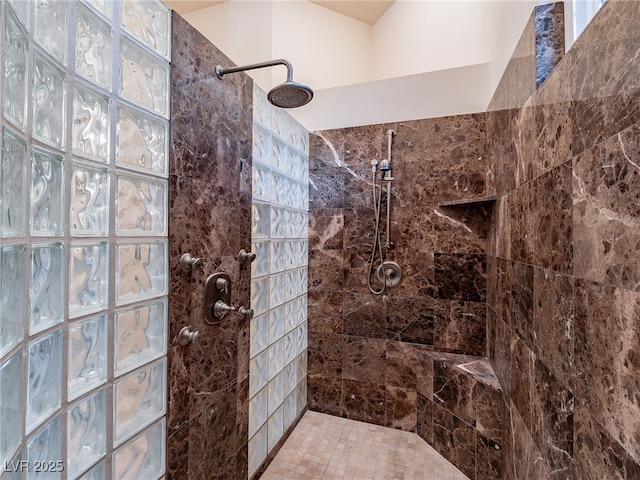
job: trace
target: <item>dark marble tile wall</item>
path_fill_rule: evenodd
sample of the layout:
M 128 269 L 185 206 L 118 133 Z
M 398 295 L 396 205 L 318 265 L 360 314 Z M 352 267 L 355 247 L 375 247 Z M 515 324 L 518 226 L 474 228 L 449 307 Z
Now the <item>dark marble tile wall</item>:
M 497 380 L 491 385 L 456 367 L 457 362 L 486 356 L 486 253 L 491 203 L 441 206 L 443 202 L 486 197 L 486 115 L 478 114 L 313 132 L 310 141 L 310 218 L 308 407 L 322 412 L 415 432 L 435 447 L 474 480 L 499 478 L 502 467 L 502 424 L 506 406 Z M 403 266 L 403 282 L 384 296 L 373 295 L 367 287 L 368 264 L 374 242 L 374 214 L 371 186 L 371 160 L 387 158 L 387 130 L 394 129 L 392 156 L 394 174 L 391 233 L 395 248 L 386 256 Z M 448 374 L 456 379 L 442 388 Z
M 219 271 L 227 272 L 232 278 L 232 304 L 249 305 L 250 271 L 248 266 L 239 264 L 236 258 L 239 249 L 250 247 L 252 82 L 245 74 L 236 74 L 219 81 L 214 74 L 216 64 L 231 65 L 231 61 L 179 16 L 173 13 L 172 106 L 170 170 L 169 237 L 171 256 L 171 273 L 169 299 L 170 322 L 168 412 L 167 477 L 171 479 L 247 479 L 249 338 L 249 323 L 231 314 L 218 325 L 205 324 L 202 312 L 203 282 L 209 274 Z M 190 273 L 181 270 L 178 260 L 185 251 L 203 259 L 202 266 Z M 178 344 L 176 335 L 186 325 L 200 333 L 196 343 L 185 347 Z
M 494 110 L 487 114 L 489 165 L 486 190 L 498 195 L 488 236 L 487 283 L 488 356 L 508 400 L 508 421 L 504 433 L 504 480 L 553 479 L 640 478 L 640 336 L 640 262 L 637 250 L 640 228 L 640 175 L 640 65 L 636 60 L 640 52 L 640 2 L 609 0 L 540 87 L 531 89 L 528 97 L 521 89 L 524 81 L 530 85 L 531 73 L 514 67 L 507 71 L 492 103 Z

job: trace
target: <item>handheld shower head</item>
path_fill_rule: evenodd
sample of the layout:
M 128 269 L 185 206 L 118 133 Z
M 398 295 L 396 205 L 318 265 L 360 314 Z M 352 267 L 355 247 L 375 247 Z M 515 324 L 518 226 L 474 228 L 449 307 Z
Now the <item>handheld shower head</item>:
M 225 69 L 218 65 L 216 68 L 216 74 L 219 79 L 223 78 L 225 74 L 232 73 L 278 65 L 283 65 L 287 67 L 287 80 L 283 83 L 273 88 L 267 95 L 269 102 L 278 107 L 285 108 L 294 108 L 302 106 L 310 102 L 313 97 L 313 90 L 309 87 L 303 84 L 293 81 L 293 69 L 291 65 L 287 60 L 281 59 L 265 62 L 239 67 L 233 67 Z
M 380 165 L 379 169 L 382 171 L 387 171 L 391 170 L 391 162 L 387 159 L 383 159 Z

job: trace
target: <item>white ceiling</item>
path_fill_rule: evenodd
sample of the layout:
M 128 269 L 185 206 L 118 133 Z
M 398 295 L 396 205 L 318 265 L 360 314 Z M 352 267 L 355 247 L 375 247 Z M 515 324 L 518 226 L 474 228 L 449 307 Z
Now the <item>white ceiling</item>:
M 396 0 L 307 0 L 313 3 L 333 11 L 363 22 L 372 26 Z M 164 0 L 167 5 L 181 15 L 226 2 L 227 0 Z

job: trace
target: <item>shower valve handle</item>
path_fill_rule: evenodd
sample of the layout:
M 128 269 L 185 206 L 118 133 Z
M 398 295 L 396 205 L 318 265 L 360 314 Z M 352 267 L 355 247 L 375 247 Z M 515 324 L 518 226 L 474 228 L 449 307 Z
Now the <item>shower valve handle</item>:
M 248 261 L 249 263 L 254 261 L 256 259 L 256 255 L 257 254 L 248 252 L 244 249 L 241 249 L 238 254 L 238 260 L 243 263 Z
M 254 310 L 250 308 L 247 308 L 243 306 L 240 306 L 237 311 L 237 314 L 242 318 L 246 320 L 250 320 L 253 318 L 254 314 Z
M 218 319 L 222 319 L 227 313 L 232 311 L 236 312 L 236 308 L 231 306 L 227 304 L 222 300 L 217 300 L 214 305 L 212 311 L 214 317 Z

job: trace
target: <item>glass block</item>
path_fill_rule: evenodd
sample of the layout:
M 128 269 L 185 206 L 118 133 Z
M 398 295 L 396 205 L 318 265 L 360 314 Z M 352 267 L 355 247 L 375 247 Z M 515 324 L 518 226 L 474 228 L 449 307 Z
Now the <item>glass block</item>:
M 142 235 L 167 236 L 167 211 L 168 185 L 166 180 L 135 175 L 125 175 L 118 172 L 117 177 L 118 185 L 116 203 L 117 214 L 116 235 Z
M 286 162 L 287 170 L 287 174 L 290 178 L 295 179 L 299 181 L 303 181 L 304 170 L 303 167 L 303 159 L 302 154 L 293 148 L 288 145 L 286 151 L 287 158 Z
M 27 469 L 26 480 L 37 479 L 42 479 L 51 480 L 60 479 L 65 467 L 65 463 L 62 459 L 61 444 L 62 446 L 61 435 L 61 415 L 57 415 L 49 422 L 28 441 L 26 445 L 26 460 L 31 468 Z M 35 465 L 43 465 L 52 466 L 47 473 L 41 470 L 35 470 Z
M 298 333 L 295 331 L 290 331 L 284 338 L 284 365 L 288 364 L 294 360 L 298 352 L 297 347 L 297 341 Z
M 293 300 L 298 294 L 298 276 L 297 271 L 294 270 L 285 272 L 285 293 L 284 297 L 285 301 Z
M 251 283 L 251 306 L 254 311 L 255 315 L 259 315 L 265 312 L 269 309 L 269 277 L 266 277 L 258 279 L 253 279 Z
M 307 295 L 306 293 L 302 295 L 297 299 L 299 307 L 298 320 L 298 324 L 300 324 L 306 321 L 307 320 L 307 316 L 308 300 Z
M 296 411 L 297 409 L 296 416 L 300 415 L 306 407 L 307 403 L 307 387 L 306 376 L 302 379 L 298 378 L 298 384 L 296 387 Z
M 277 207 L 271 207 L 271 238 L 285 238 L 286 230 L 286 209 Z
M 249 441 L 248 446 L 248 477 L 251 478 L 267 457 L 268 451 L 268 444 L 267 425 L 263 425 L 258 431 Z
M 78 12 L 76 43 L 76 61 L 75 68 L 77 73 L 90 81 L 111 91 L 112 81 L 112 49 L 113 33 L 112 28 L 89 9 L 83 5 L 79 3 Z
M 289 179 L 288 178 L 287 193 L 287 204 L 293 208 L 302 209 L 304 208 L 304 194 L 303 185 L 299 182 Z
M 271 131 L 276 135 L 282 140 L 286 140 L 286 134 L 288 119 L 288 113 L 284 110 L 280 108 L 274 108 L 272 115 Z
M 279 340 L 269 347 L 267 351 L 268 355 L 268 364 L 269 380 L 273 379 L 283 368 L 284 364 L 284 339 Z
M 272 171 L 271 180 L 271 203 L 276 204 L 285 205 L 287 200 L 287 180 L 286 176 L 273 172 Z
M 298 354 L 307 348 L 308 338 L 308 326 L 307 322 L 304 322 L 298 326 L 297 331 L 297 348 Z
M 300 241 L 298 245 L 299 248 L 298 253 L 297 266 L 304 267 L 308 266 L 308 240 L 305 239 Z
M 103 480 L 107 478 L 105 461 L 103 460 L 97 464 L 83 475 L 76 480 Z
M 304 136 L 308 134 L 307 130 L 300 124 L 290 115 L 287 115 L 287 132 L 286 141 L 291 145 L 301 152 L 305 152 L 305 145 Z
M 4 59 L 3 96 L 3 110 L 4 116 L 18 127 L 24 131 L 26 126 L 27 92 L 27 72 L 28 42 L 27 35 L 19 25 L 19 21 L 10 9 L 6 9 L 3 52 Z M 29 4 L 26 2 L 17 2 L 21 4 Z
M 301 184 L 302 198 L 302 203 L 300 208 L 301 208 L 306 212 L 308 212 L 309 208 L 309 186 L 308 182 L 303 183 L 305 184 Z
M 64 179 L 62 157 L 57 155 L 34 147 L 32 153 L 32 175 L 30 229 L 33 236 L 59 236 L 63 234 L 64 211 L 64 197 L 63 193 Z
M 72 150 L 75 155 L 106 163 L 109 161 L 109 98 L 87 89 L 76 86 L 74 94 L 73 105 L 72 136 Z
M 253 120 L 258 122 L 264 126 L 269 127 L 271 123 L 271 116 L 272 106 L 268 101 L 266 93 L 263 91 L 254 83 L 253 94 Z
M 107 315 L 101 315 L 78 322 L 73 323 L 69 326 L 68 367 L 68 396 L 70 400 L 76 398 L 92 389 L 97 387 L 106 382 L 108 369 L 107 360 Z
M 30 318 L 29 325 L 29 333 L 32 335 L 48 328 L 53 325 L 63 322 L 64 318 L 64 246 L 60 243 L 53 243 L 49 244 L 39 244 L 33 245 L 31 255 L 31 272 L 29 288 Z
M 100 311 L 107 307 L 108 283 L 108 268 L 109 262 L 107 241 L 97 243 L 71 243 L 69 274 L 69 316 L 72 318 Z
M 44 48 L 50 54 L 61 63 L 65 64 L 67 51 L 66 34 L 67 30 L 66 21 L 66 7 L 69 2 L 62 0 L 41 0 L 35 3 L 35 38 Z
M 286 241 L 285 244 L 285 259 L 286 257 L 285 265 L 287 269 L 295 268 L 298 254 L 298 242 L 294 241 Z
M 284 303 L 285 299 L 285 278 L 284 274 L 278 274 L 271 277 L 271 286 L 269 304 L 271 308 L 273 308 Z
M 297 325 L 298 311 L 298 299 L 293 299 L 295 300 L 290 301 L 285 304 L 285 326 L 284 330 L 286 334 L 287 333 L 294 329 Z
M 119 3 L 112 0 L 81 0 L 86 4 L 90 5 L 108 18 L 110 19 L 113 18 L 113 7 Z
M 65 110 L 66 84 L 64 73 L 56 67 L 51 65 L 36 53 L 34 64 L 33 109 L 33 124 L 32 129 L 34 137 L 46 143 L 61 149 L 64 149 L 66 117 Z
M 16 13 L 23 27 L 28 28 L 29 24 L 30 2 L 22 0 L 8 0 L 8 2 Z
M 306 211 L 301 213 L 301 220 L 299 226 L 299 238 L 308 239 L 309 231 L 309 223 L 308 212 Z
M 274 137 L 272 140 L 271 163 L 271 167 L 283 173 L 287 171 L 286 158 L 286 146 L 284 142 L 279 139 Z
M 166 353 L 168 320 L 167 300 L 165 299 L 146 305 L 118 311 L 115 316 L 114 330 L 115 346 L 114 359 L 115 363 L 114 367 L 116 376 L 157 358 Z
M 165 440 L 166 436 L 165 431 L 165 419 L 158 422 L 116 450 L 113 455 L 113 476 L 114 480 L 157 479 L 165 472 Z
M 168 157 L 169 133 L 168 135 L 169 126 L 168 121 L 153 117 L 139 110 L 119 104 L 117 136 L 116 164 L 128 168 L 142 172 L 155 174 L 161 176 L 167 176 L 168 171 L 167 167 Z
M 250 361 L 249 386 L 249 396 L 252 397 L 258 393 L 261 389 L 265 387 L 268 381 L 268 374 L 269 370 L 268 359 L 268 351 L 266 350 L 253 357 Z
M 4 355 L 22 340 L 24 333 L 25 309 L 25 288 L 27 259 L 25 246 L 21 245 L 1 247 L 0 252 L 0 288 L 2 292 L 0 299 L 0 356 Z
M 114 444 L 120 443 L 146 426 L 164 414 L 165 410 L 166 382 L 166 358 L 158 362 L 141 368 L 118 380 L 114 384 Z
M 249 430 L 248 434 L 250 438 L 266 423 L 268 416 L 268 404 L 267 389 L 263 388 L 259 393 L 250 399 L 249 404 Z
M 289 394 L 294 391 L 297 384 L 296 363 L 295 361 L 292 361 L 286 365 L 283 372 L 284 378 L 284 394 L 286 398 Z
M 169 58 L 170 50 L 170 10 L 161 2 L 153 0 L 126 0 L 122 2 L 122 21 L 124 28 L 141 40 L 150 47 L 165 57 Z
M 275 240 L 270 243 L 270 256 L 271 260 L 270 273 L 273 273 L 282 271 L 285 269 L 286 261 L 286 246 L 285 242 Z
M 2 200 L 0 204 L 0 232 L 2 237 L 12 237 L 23 236 L 25 232 L 26 208 L 26 198 L 25 177 L 27 165 L 25 142 L 5 128 L 3 132 L 2 145 L 2 154 L 0 170 L 0 193 Z
M 27 408 L 26 415 L 26 429 L 27 433 L 31 432 L 61 405 L 62 357 L 62 331 L 59 329 L 35 341 L 29 343 L 28 348 Z
M 166 240 L 150 243 L 121 243 L 116 246 L 116 305 L 121 305 L 167 294 L 168 287 L 168 246 Z
M 67 412 L 67 463 L 68 475 L 73 478 L 106 454 L 106 389 L 101 389 L 96 393 L 68 407 Z
M 303 213 L 295 210 L 287 210 L 287 238 L 300 238 L 301 230 L 302 214 Z
M 283 409 L 282 406 L 276 410 L 276 411 L 269 419 L 267 424 L 268 436 L 268 448 L 270 452 L 273 449 L 282 436 L 283 435 L 284 423 Z
M 297 280 L 296 281 L 298 288 L 297 295 L 308 291 L 308 272 L 306 266 L 297 270 L 296 271 Z
M 274 379 L 269 382 L 268 387 L 268 415 L 270 416 L 274 413 L 276 409 L 280 407 L 283 401 L 283 395 L 284 387 L 283 380 L 284 378 L 282 373 L 280 373 L 274 377 Z
M 110 179 L 108 169 L 98 167 L 85 163 L 74 161 L 72 166 L 71 201 L 70 211 L 71 233 L 75 236 L 104 236 L 108 235 L 109 217 L 109 189 Z
M 307 375 L 307 371 L 308 357 L 306 351 L 301 351 L 298 355 L 295 360 L 296 366 L 296 374 L 298 383 Z
M 256 259 L 251 265 L 251 274 L 253 278 L 265 275 L 269 273 L 270 263 L 270 242 L 266 241 L 252 242 L 252 250 L 256 255 Z
M 270 234 L 270 222 L 271 210 L 269 205 L 253 202 L 252 207 L 252 239 L 265 238 L 269 238 Z
M 270 168 L 255 162 L 252 165 L 252 190 L 253 198 L 256 199 L 268 201 L 270 200 L 270 191 L 271 173 Z
M 271 147 L 271 135 L 269 131 L 259 125 L 254 123 L 252 129 L 252 158 L 256 161 L 260 162 L 265 165 L 270 165 Z
M 292 425 L 296 418 L 297 411 L 296 404 L 296 400 L 295 389 L 293 393 L 286 397 L 283 407 L 284 421 L 284 429 L 286 430 Z
M 119 91 L 121 96 L 145 108 L 153 111 L 165 117 L 169 115 L 169 64 L 160 60 L 122 35 L 121 40 L 120 80 Z
M 5 462 L 9 460 L 19 447 L 22 439 L 22 365 L 22 349 L 20 349 L 0 365 L 0 461 Z
M 284 306 L 281 306 L 274 309 L 269 312 L 269 344 L 273 344 L 273 343 L 281 338 L 284 334 L 285 312 Z
M 267 347 L 269 342 L 269 319 L 268 315 L 261 315 L 259 316 L 254 316 L 250 322 L 250 357 L 252 358 Z
M 302 130 L 298 133 L 296 142 L 295 147 L 308 157 L 309 153 L 309 131 L 303 128 L 302 126 Z

